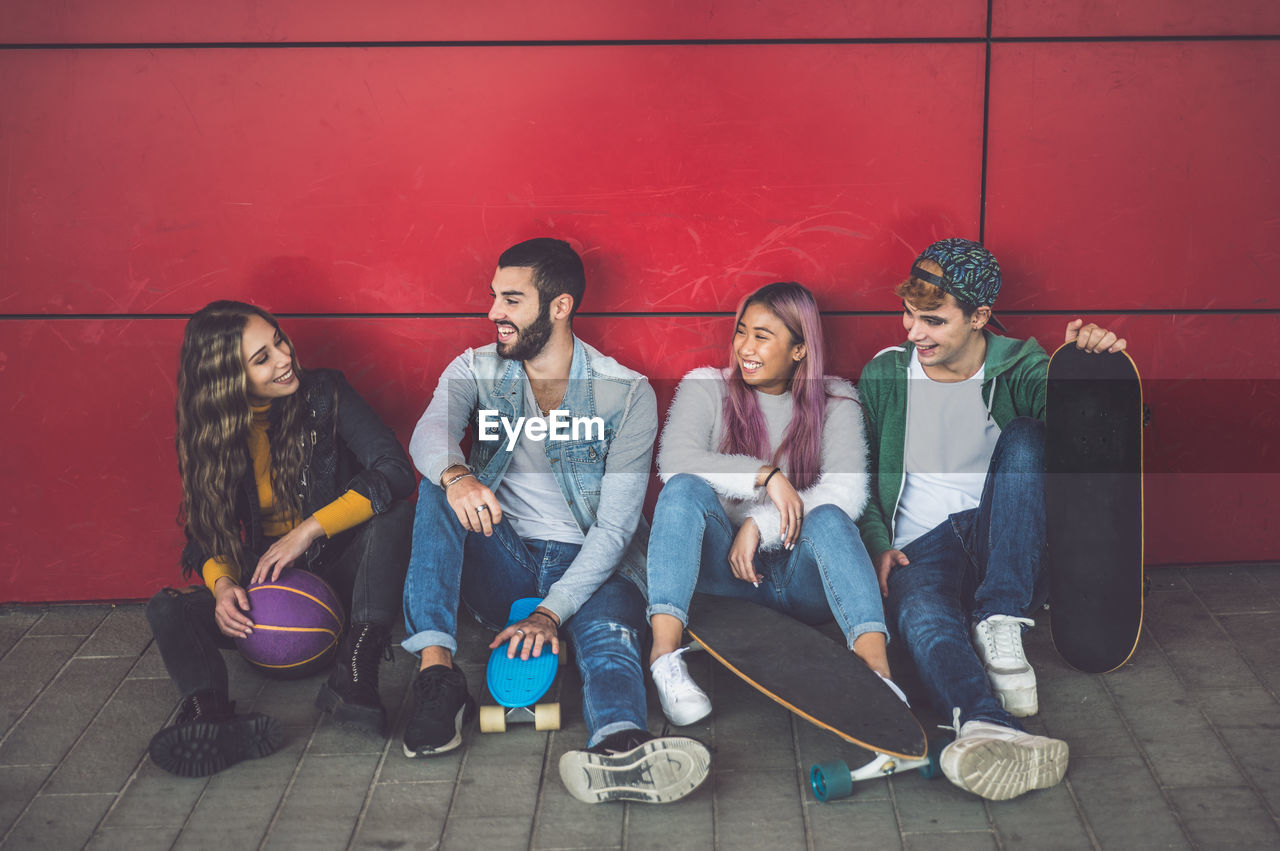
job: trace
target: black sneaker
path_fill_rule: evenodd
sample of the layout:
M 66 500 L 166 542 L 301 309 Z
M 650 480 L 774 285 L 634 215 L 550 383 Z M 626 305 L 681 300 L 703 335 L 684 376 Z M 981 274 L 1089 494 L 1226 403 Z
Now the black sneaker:
M 410 758 L 443 753 L 458 748 L 462 741 L 462 728 L 476 716 L 476 704 L 467 691 L 465 676 L 459 668 L 436 665 L 419 672 L 413 684 L 413 706 L 404 731 L 403 748 L 405 755 Z
M 710 754 L 705 745 L 693 738 L 674 736 L 655 737 L 643 730 L 632 729 L 613 733 L 592 749 L 567 751 L 558 762 L 561 780 L 571 795 L 582 802 L 631 801 L 650 803 L 666 803 L 681 799 L 696 789 L 707 777 L 710 767 Z
M 264 757 L 276 751 L 282 743 L 283 737 L 279 722 L 272 717 L 260 714 L 234 715 L 234 704 L 227 701 L 225 696 L 203 691 L 184 700 L 174 724 L 159 731 L 151 740 L 149 746 L 150 757 L 158 766 L 171 773 L 187 777 L 202 777 L 216 773 L 246 759 Z

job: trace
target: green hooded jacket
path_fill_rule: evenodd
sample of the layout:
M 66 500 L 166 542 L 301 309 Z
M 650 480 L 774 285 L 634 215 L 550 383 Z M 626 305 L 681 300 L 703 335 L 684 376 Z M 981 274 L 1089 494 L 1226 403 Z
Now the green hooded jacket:
M 894 519 L 905 480 L 903 465 L 906 426 L 908 369 L 914 345 L 908 342 L 902 346 L 884 350 L 871 360 L 862 371 L 858 386 L 865 421 L 873 475 L 870 500 L 859 521 L 862 538 L 872 559 L 892 547 Z M 987 346 L 982 396 L 990 415 L 1002 430 L 1015 417 L 1044 418 L 1048 355 L 1034 339 L 1024 341 L 998 336 L 984 330 Z

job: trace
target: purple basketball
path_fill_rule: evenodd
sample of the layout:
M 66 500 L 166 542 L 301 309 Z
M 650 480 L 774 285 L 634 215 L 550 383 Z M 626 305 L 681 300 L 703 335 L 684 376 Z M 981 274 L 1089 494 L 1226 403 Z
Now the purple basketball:
M 325 669 L 331 661 L 336 650 L 344 619 L 343 609 L 333 589 L 317 575 L 300 569 L 285 569 L 277 580 L 250 586 L 247 590 L 251 606 L 249 614 L 255 625 L 251 635 L 236 640 L 239 651 L 247 661 L 272 676 L 287 678 L 303 677 Z

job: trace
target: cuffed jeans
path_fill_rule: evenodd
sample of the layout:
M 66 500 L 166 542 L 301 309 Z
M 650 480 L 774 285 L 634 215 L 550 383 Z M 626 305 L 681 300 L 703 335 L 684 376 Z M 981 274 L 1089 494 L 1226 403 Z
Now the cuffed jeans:
M 350 611 L 349 622 L 390 625 L 396 613 L 408 561 L 412 516 L 409 504 L 398 500 L 389 509 L 330 541 L 310 570 L 326 580 Z M 168 673 L 183 698 L 202 691 L 215 690 L 225 695 L 228 687 L 227 669 L 219 649 L 234 649 L 234 641 L 219 630 L 214 617 L 215 599 L 208 587 L 194 586 L 188 589 L 165 588 L 152 597 L 146 608 L 146 615 Z M 252 564 L 245 569 L 251 574 Z
M 469 532 L 461 526 L 438 485 L 422 481 L 414 524 L 412 553 L 404 594 L 404 612 L 408 636 L 401 645 L 412 654 L 434 646 L 457 652 L 456 621 L 460 599 L 486 628 L 499 631 L 506 625 L 511 604 L 522 597 L 545 597 L 550 587 L 564 574 L 580 550 L 579 544 L 521 539 L 505 520 L 495 525 L 492 537 Z M 587 746 L 592 747 L 611 734 L 626 729 L 647 729 L 647 711 L 639 650 L 639 630 L 643 623 L 643 596 L 637 586 L 615 574 L 605 581 L 572 616 L 561 623 L 561 632 L 571 644 L 583 685 L 583 711 L 589 735 Z
M 987 674 L 970 638 L 970 626 L 993 614 L 1027 617 L 1047 599 L 1047 578 L 1043 571 L 1045 546 L 1044 469 L 1044 424 L 1028 417 L 1011 420 L 1002 431 L 994 451 L 978 507 L 951 515 L 947 520 L 902 549 L 911 563 L 894 568 L 889 575 L 889 612 L 916 665 L 934 707 L 948 717 L 959 707 L 962 723 L 976 719 L 1022 729 L 1019 723 L 1005 710 L 989 685 Z
M 853 521 L 836 505 L 820 505 L 806 515 L 795 548 L 756 552 L 755 567 L 764 580 L 758 587 L 735 577 L 727 560 L 736 532 L 713 489 L 703 478 L 690 474 L 677 474 L 664 485 L 656 505 L 648 552 L 649 615 L 668 614 L 688 625 L 690 603 L 694 591 L 748 600 L 787 614 L 809 624 L 825 623 L 834 617 L 851 649 L 856 638 L 869 631 L 888 633 L 875 572 Z

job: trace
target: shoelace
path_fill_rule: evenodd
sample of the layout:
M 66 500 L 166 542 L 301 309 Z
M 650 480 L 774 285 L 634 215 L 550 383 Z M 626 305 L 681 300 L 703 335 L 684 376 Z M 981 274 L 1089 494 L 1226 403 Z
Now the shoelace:
M 661 679 L 665 690 L 673 690 L 677 684 L 684 686 L 674 695 L 678 698 L 681 693 L 689 691 L 689 684 L 686 677 L 681 677 L 678 672 L 679 668 L 679 658 L 688 648 L 682 647 L 668 654 L 669 660 L 660 664 L 654 673 L 655 677 Z
M 429 677 L 415 680 L 414 687 L 420 698 L 418 704 L 433 711 L 438 708 L 448 692 L 457 690 L 455 684 L 451 682 L 448 672 Z
M 938 725 L 938 729 L 945 730 L 949 730 L 955 733 L 958 739 L 961 726 L 960 720 L 961 716 L 961 711 L 959 707 L 953 707 L 952 714 L 952 723 L 950 726 L 942 724 Z
M 1032 628 L 1036 624 L 1032 619 L 1003 615 L 993 615 L 980 623 L 979 628 L 989 639 L 994 648 L 996 658 L 1003 659 L 1011 658 L 1020 663 L 1026 662 L 1021 642 L 1022 624 Z

